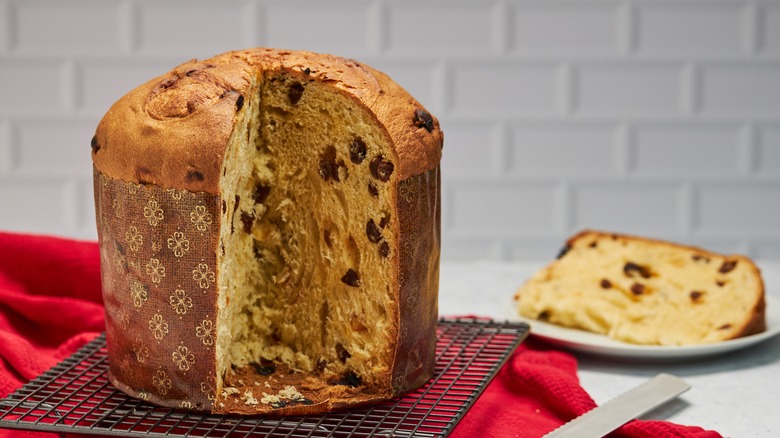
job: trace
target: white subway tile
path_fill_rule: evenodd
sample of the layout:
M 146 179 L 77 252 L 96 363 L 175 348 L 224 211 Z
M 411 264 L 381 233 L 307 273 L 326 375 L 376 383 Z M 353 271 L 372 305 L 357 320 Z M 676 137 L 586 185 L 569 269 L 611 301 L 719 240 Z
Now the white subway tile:
M 257 44 L 334 53 L 359 59 L 389 74 L 441 120 L 445 136 L 443 156 L 443 260 L 551 260 L 566 234 L 587 226 L 667 238 L 725 252 L 742 251 L 780 260 L 780 20 L 780 3 L 775 0 L 552 0 L 333 0 L 230 0 L 222 2 L 171 0 L 0 0 L 0 149 L 0 151 L 0 197 L 6 205 L 32 205 L 31 209 L 0 209 L 0 228 L 95 239 L 89 142 L 96 125 L 109 106 L 128 91 L 188 60 Z
M 375 44 L 370 37 L 374 24 L 371 20 L 371 5 L 362 1 L 330 1 L 326 3 L 320 2 L 276 2 L 265 5 L 264 24 L 265 44 L 271 47 L 307 50 L 334 54 L 347 57 L 357 57 L 372 53 Z
M 646 175 L 684 178 L 704 175 L 725 177 L 738 175 L 739 171 L 738 147 L 740 142 L 740 126 L 736 124 L 710 124 L 675 122 L 658 124 L 640 124 L 634 126 L 634 156 L 633 171 L 638 175 Z
M 445 8 L 439 3 L 397 1 L 387 2 L 388 45 L 390 53 L 407 55 L 411 54 L 438 57 L 442 55 L 481 54 L 494 52 L 497 39 L 494 34 L 497 29 L 494 20 L 495 2 L 485 0 L 480 2 L 466 1 L 448 1 Z M 434 23 L 446 23 L 446 25 L 431 25 Z
M 734 63 L 713 63 L 702 66 L 701 103 L 701 113 L 705 115 L 726 115 L 739 117 L 766 116 L 776 117 L 780 116 L 780 62 L 754 62 L 750 63 L 736 62 Z
M 0 54 L 3 54 L 9 51 L 12 39 L 13 39 L 12 35 L 13 25 L 12 27 L 13 20 L 9 11 L 8 0 L 0 0 Z
M 16 123 L 16 143 L 15 160 L 16 164 L 15 173 L 27 176 L 36 176 L 43 177 L 48 175 L 61 176 L 91 176 L 91 153 L 90 142 L 97 124 L 97 120 L 86 122 L 67 120 L 36 120 Z
M 75 62 L 69 59 L 64 61 L 60 71 L 60 79 L 62 86 L 61 100 L 64 110 L 68 113 L 73 113 L 79 104 L 78 100 L 80 93 Z
M 544 239 L 532 238 L 524 239 L 518 242 L 512 241 L 506 244 L 507 248 L 507 258 L 514 261 L 539 262 L 547 263 L 555 259 L 565 244 L 566 237 L 563 236 L 559 237 L 553 237 Z M 525 279 L 518 279 L 518 288 Z
M 91 167 L 89 173 L 84 175 L 79 175 L 71 178 L 74 182 L 74 190 L 73 197 L 75 201 L 72 207 L 75 211 L 74 230 L 74 234 L 83 235 L 87 235 L 96 232 L 95 209 L 93 178 Z
M 120 36 L 118 31 L 119 13 L 119 2 L 115 0 L 77 0 L 75 1 L 18 1 L 14 3 L 15 21 L 14 49 L 20 53 L 28 53 L 58 55 L 67 54 L 113 54 L 120 48 Z
M 13 158 L 12 146 L 11 125 L 7 120 L 0 119 L 0 175 L 8 174 L 11 171 Z
M 498 261 L 502 259 L 502 252 L 500 243 L 491 240 L 483 239 L 468 239 L 448 238 L 443 240 L 441 250 L 442 260 L 449 261 L 466 261 L 481 260 Z
M 765 2 L 761 4 L 760 24 L 760 28 L 762 32 L 760 38 L 760 51 L 767 54 L 780 55 L 780 5 L 775 2 Z
M 518 2 L 511 7 L 511 50 L 517 54 L 540 56 L 560 55 L 575 57 L 598 55 L 613 55 L 618 53 L 618 1 L 591 1 L 587 2 L 575 1 L 535 1 L 533 2 Z
M 571 122 L 523 124 L 514 126 L 512 131 L 509 163 L 510 171 L 525 176 L 553 178 L 563 178 L 587 176 L 602 177 L 615 177 L 618 171 L 616 158 L 616 137 L 614 124 L 596 123 L 583 123 Z
M 780 182 L 758 183 L 745 182 L 738 184 L 719 183 L 703 184 L 699 191 L 696 221 L 697 231 L 706 235 L 745 236 L 751 237 L 766 236 L 780 236 L 780 190 Z
M 469 116 L 495 116 L 499 117 L 531 115 L 551 115 L 559 113 L 556 102 L 557 65 L 548 63 L 485 62 L 471 64 L 461 63 L 452 67 L 452 86 L 449 106 L 454 114 Z
M 700 237 L 695 235 L 693 236 L 673 236 L 666 239 L 669 240 L 723 254 L 746 253 L 746 240 L 735 237 L 724 236 L 722 235 L 710 237 Z
M 166 54 L 180 57 L 182 61 L 192 58 L 206 58 L 225 51 L 247 48 L 244 25 L 247 3 L 242 1 L 228 1 L 212 2 L 195 0 L 183 2 L 154 2 L 146 1 L 138 3 L 138 52 L 145 54 Z
M 94 234 L 96 238 L 96 227 L 94 197 L 91 163 L 89 173 L 75 177 L 75 197 L 76 201 L 73 206 L 75 210 L 74 227 L 74 234 L 88 238 Z
M 177 65 L 181 63 L 180 59 L 172 58 L 168 60 L 126 60 L 85 61 L 81 63 L 79 68 L 80 74 L 79 80 L 81 93 L 80 100 L 81 105 L 79 110 L 90 115 L 101 116 L 108 110 L 113 103 L 128 92 L 144 83 L 169 71 Z
M 680 99 L 681 88 L 680 79 L 680 66 L 676 64 L 647 62 L 626 62 L 612 63 L 584 64 L 577 68 L 575 90 L 574 110 L 576 114 L 617 117 L 632 116 L 674 116 L 681 114 Z
M 40 61 L 7 59 L 0 59 L 0 84 L 4 84 L 0 89 L 0 114 L 50 114 L 63 112 L 62 67 L 59 62 L 46 60 Z
M 452 234 L 479 237 L 526 237 L 553 234 L 560 221 L 560 188 L 554 184 L 534 183 L 503 183 L 499 184 L 470 183 L 453 186 L 452 205 Z
M 618 184 L 610 183 L 579 183 L 573 189 L 574 229 L 592 228 L 620 232 L 643 234 L 653 233 L 660 234 L 672 234 L 677 231 L 681 216 L 680 207 L 680 187 L 674 184 L 648 183 L 622 181 Z
M 64 218 L 63 200 L 66 195 L 66 188 L 62 181 L 49 178 L 42 179 L 34 178 L 17 178 L 5 177 L 0 179 L 0 197 L 7 208 L 3 208 L 0 212 L 0 229 L 11 231 L 43 233 L 59 233 L 67 230 Z
M 684 54 L 698 57 L 709 55 L 738 55 L 741 50 L 743 2 L 731 1 L 647 1 L 635 4 L 638 11 L 637 52 L 643 54 L 679 55 Z
M 764 126 L 760 128 L 758 137 L 756 155 L 756 162 L 757 166 L 756 171 L 758 175 L 775 177 L 776 178 L 780 177 L 780 125 L 773 125 L 771 126 Z
M 386 58 L 377 58 L 375 59 L 361 59 L 372 67 L 384 72 L 405 89 L 417 100 L 430 111 L 437 115 L 441 108 L 441 104 L 438 100 L 436 95 L 440 80 L 439 68 L 434 64 L 422 61 L 409 61 L 389 60 Z
M 498 177 L 501 168 L 502 154 L 501 140 L 496 126 L 488 123 L 447 123 L 443 121 L 445 136 L 445 143 L 442 160 L 443 178 L 448 179 L 454 177 Z
M 749 256 L 751 256 L 760 261 L 758 263 L 760 269 L 762 264 L 761 260 L 780 260 L 780 239 L 762 238 L 760 239 L 756 239 L 752 242 L 751 246 L 753 250 Z
M 97 241 L 97 232 L 94 219 L 93 218 L 92 224 L 85 224 L 84 226 L 80 227 L 68 232 L 68 237 L 81 240 L 93 241 Z

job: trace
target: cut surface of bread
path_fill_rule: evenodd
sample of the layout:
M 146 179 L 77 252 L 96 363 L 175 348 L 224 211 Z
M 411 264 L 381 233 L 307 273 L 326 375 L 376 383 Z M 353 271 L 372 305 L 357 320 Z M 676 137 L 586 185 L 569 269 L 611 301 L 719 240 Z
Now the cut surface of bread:
M 241 128 L 226 152 L 225 175 L 221 183 L 226 215 L 220 238 L 225 252 L 219 257 L 222 276 L 219 326 L 224 329 L 217 344 L 219 375 L 225 375 L 217 409 L 240 410 L 258 386 L 262 395 L 252 395 L 259 403 L 284 404 L 306 403 L 312 405 L 339 398 L 358 402 L 368 394 L 388 392 L 398 317 L 389 279 L 394 277 L 390 242 L 396 242 L 398 225 L 392 211 L 395 152 L 370 114 L 338 91 L 296 74 L 276 72 L 258 79 L 256 91 L 246 103 L 247 137 Z M 294 397 L 278 395 L 295 387 Z
M 694 247 L 634 236 L 587 230 L 570 238 L 558 259 L 534 275 L 514 295 L 519 314 L 529 318 L 606 335 L 617 340 L 638 344 L 672 346 L 711 343 L 754 334 L 765 330 L 764 301 L 764 286 L 759 270 L 749 258 L 738 255 L 722 255 Z

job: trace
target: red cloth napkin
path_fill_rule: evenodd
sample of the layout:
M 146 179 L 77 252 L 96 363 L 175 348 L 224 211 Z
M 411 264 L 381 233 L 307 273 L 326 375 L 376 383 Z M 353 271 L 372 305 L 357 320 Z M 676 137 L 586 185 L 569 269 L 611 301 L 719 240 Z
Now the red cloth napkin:
M 25 382 L 35 377 L 71 354 L 104 329 L 103 311 L 100 288 L 99 254 L 97 244 L 58 238 L 5 233 L 0 232 L 0 397 L 5 397 Z M 452 437 L 539 437 L 594 407 L 595 403 L 578 383 L 576 360 L 569 354 L 548 349 L 542 344 L 529 340 L 516 352 L 455 429 Z M 722 437 L 718 433 L 695 427 L 681 426 L 666 422 L 637 420 L 627 424 L 610 436 L 617 437 L 682 437 L 713 438 Z M 54 435 L 0 430 L 0 438 L 13 436 L 50 437 Z
M 0 232 L 0 397 L 5 397 L 26 382 L 42 373 L 73 353 L 104 330 L 103 307 L 100 286 L 99 252 L 96 243 L 46 237 L 4 233 Z M 0 429 L 0 437 L 51 437 L 56 435 L 30 433 Z
M 475 437 L 530 438 L 540 437 L 593 408 L 597 405 L 579 384 L 576 359 L 567 353 L 551 350 L 544 344 L 530 338 L 521 345 L 458 425 L 450 436 L 457 438 Z M 615 438 L 649 438 L 672 437 L 722 438 L 719 433 L 696 427 L 678 425 L 670 422 L 633 420 L 608 436 Z

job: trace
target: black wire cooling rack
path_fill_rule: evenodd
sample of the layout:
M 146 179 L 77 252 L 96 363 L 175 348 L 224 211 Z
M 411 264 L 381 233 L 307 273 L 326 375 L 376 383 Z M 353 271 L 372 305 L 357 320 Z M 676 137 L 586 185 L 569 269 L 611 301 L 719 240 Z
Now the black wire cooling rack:
M 0 428 L 109 436 L 135 436 L 139 434 L 156 437 L 187 436 L 198 437 L 247 436 L 323 437 L 365 437 L 370 436 L 403 437 L 438 437 L 447 435 L 471 406 L 514 350 L 528 334 L 528 325 L 482 319 L 440 319 L 438 325 L 437 360 L 434 378 L 422 388 L 397 398 L 366 407 L 314 416 L 284 418 L 224 416 L 193 413 L 155 406 L 129 397 L 112 386 L 105 377 L 108 366 L 105 345 L 105 335 L 101 335 L 70 357 L 0 401 Z

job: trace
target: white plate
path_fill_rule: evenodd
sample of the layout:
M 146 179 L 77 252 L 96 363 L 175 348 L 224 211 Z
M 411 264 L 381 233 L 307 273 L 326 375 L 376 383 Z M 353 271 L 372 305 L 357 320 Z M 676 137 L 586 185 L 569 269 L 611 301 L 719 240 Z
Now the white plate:
M 510 301 L 509 319 L 513 321 L 521 321 L 527 323 L 531 326 L 531 333 L 552 343 L 577 351 L 601 355 L 634 359 L 655 359 L 659 360 L 680 359 L 689 359 L 720 354 L 748 347 L 768 339 L 780 333 L 780 300 L 766 295 L 766 316 L 767 330 L 761 333 L 741 338 L 716 343 L 687 346 L 648 346 L 627 343 L 612 339 L 604 335 L 564 327 L 531 319 L 516 315 L 515 303 Z

